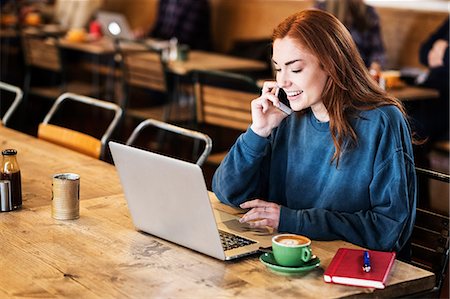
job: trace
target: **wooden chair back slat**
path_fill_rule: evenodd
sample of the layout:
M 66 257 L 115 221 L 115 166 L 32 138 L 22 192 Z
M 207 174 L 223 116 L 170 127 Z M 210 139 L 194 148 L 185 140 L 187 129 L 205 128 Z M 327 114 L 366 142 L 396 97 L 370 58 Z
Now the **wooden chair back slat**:
M 229 119 L 223 119 L 217 116 L 205 116 L 204 121 L 205 119 L 205 123 L 211 124 L 215 124 L 234 129 L 240 130 L 244 130 L 251 124 L 249 123 L 244 123 L 237 120 Z
M 101 154 L 102 145 L 100 140 L 89 135 L 76 131 L 66 128 L 50 124 L 46 124 L 40 123 L 38 129 L 38 138 L 48 141 L 95 158 L 99 159 Z
M 248 112 L 251 111 L 249 104 L 253 100 L 255 96 L 259 96 L 255 93 L 243 92 L 218 87 L 204 86 L 203 89 L 203 101 L 205 104 L 210 103 L 234 108 Z
M 61 71 L 62 67 L 58 48 L 55 42 L 49 39 L 43 39 L 45 38 L 24 35 L 24 53 L 26 62 L 29 66 L 33 66 L 57 72 Z
M 105 158 L 105 151 L 107 142 L 118 125 L 123 115 L 123 110 L 117 104 L 97 99 L 82 95 L 67 92 L 58 97 L 38 127 L 38 138 L 40 138 L 98 159 Z M 110 120 L 95 119 L 96 124 L 103 133 L 100 138 L 94 137 L 89 134 L 101 135 L 99 132 L 91 132 L 90 134 L 72 129 L 66 127 L 73 127 L 73 122 L 63 122 L 63 126 L 57 119 L 57 123 L 50 123 L 55 115 L 66 102 L 83 106 L 96 110 L 95 112 L 103 111 L 114 115 Z M 78 114 L 77 121 L 86 122 L 86 118 L 84 114 L 77 111 L 73 111 Z M 82 129 L 78 123 L 74 126 Z M 102 129 L 103 125 L 107 125 L 106 129 Z
M 198 120 L 205 123 L 224 127 L 228 127 L 239 130 L 245 131 L 251 123 L 251 101 L 259 95 L 255 93 L 236 91 L 218 87 L 208 86 L 200 86 L 200 94 L 197 98 L 198 102 L 198 107 L 197 111 L 198 115 Z
M 251 123 L 251 102 L 259 96 L 259 88 L 254 80 L 246 76 L 229 72 L 215 71 L 196 71 L 193 75 L 195 81 L 194 90 L 196 101 L 196 114 L 197 122 L 231 129 L 235 131 L 246 131 Z M 208 162 L 216 165 L 220 163 L 226 154 L 227 148 L 224 152 L 219 151 L 209 155 Z
M 142 53 L 128 52 L 122 52 L 125 71 L 124 78 L 128 84 L 143 88 L 148 88 L 162 92 L 166 91 L 165 77 L 163 65 L 159 58 L 159 54 L 148 51 L 143 55 Z

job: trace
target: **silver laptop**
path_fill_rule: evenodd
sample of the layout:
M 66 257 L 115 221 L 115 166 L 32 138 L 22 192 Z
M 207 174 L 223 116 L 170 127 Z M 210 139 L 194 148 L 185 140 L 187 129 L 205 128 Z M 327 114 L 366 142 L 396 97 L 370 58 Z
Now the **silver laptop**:
M 228 260 L 258 252 L 261 247 L 270 247 L 272 234 L 267 230 L 252 230 L 245 224 L 239 223 L 237 216 L 217 210 L 212 207 L 201 168 L 198 165 L 110 141 L 109 144 L 113 159 L 118 172 L 134 225 L 139 230 L 205 254 L 221 260 Z M 226 241 L 229 248 L 224 249 Z
M 135 39 L 132 31 L 126 18 L 123 14 L 119 13 L 104 11 L 99 11 L 97 14 L 97 20 L 101 25 L 103 29 L 104 34 L 113 38 L 129 39 L 131 40 Z
M 97 21 L 101 24 L 104 33 L 108 36 L 112 38 L 121 39 L 132 41 L 136 41 L 137 40 L 132 31 L 126 18 L 123 14 L 119 13 L 104 11 L 99 11 L 97 14 Z M 170 44 L 169 40 L 160 40 L 152 38 L 146 38 L 142 39 L 139 39 L 139 41 L 144 43 L 155 50 L 160 51 L 165 48 L 168 48 Z

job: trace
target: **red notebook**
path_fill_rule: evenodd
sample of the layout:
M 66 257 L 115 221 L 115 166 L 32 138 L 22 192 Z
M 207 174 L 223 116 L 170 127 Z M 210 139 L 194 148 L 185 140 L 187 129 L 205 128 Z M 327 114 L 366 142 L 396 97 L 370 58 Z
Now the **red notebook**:
M 365 250 L 344 248 L 337 249 L 338 250 L 324 274 L 324 278 L 325 282 L 365 287 L 369 287 L 383 289 L 387 278 L 394 263 L 396 255 L 396 252 L 386 252 L 369 250 L 371 271 L 366 273 L 363 269 L 364 261 L 363 255 Z

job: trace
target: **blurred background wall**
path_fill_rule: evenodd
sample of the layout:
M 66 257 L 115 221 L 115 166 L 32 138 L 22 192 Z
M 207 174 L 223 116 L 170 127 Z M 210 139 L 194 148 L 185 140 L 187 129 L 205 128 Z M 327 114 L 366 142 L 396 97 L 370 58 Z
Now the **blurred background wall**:
M 368 4 L 375 6 L 380 16 L 383 37 L 385 44 L 388 59 L 386 67 L 395 69 L 405 66 L 420 67 L 417 54 L 421 42 L 425 40 L 431 32 L 437 28 L 449 14 L 449 1 L 444 0 L 424 1 L 399 0 L 395 1 L 377 0 L 366 0 Z M 270 38 L 273 28 L 286 17 L 295 12 L 313 6 L 314 0 L 209 0 L 211 6 L 212 30 L 214 49 L 220 52 L 228 52 L 237 40 L 254 40 L 266 38 Z M 104 9 L 121 12 L 126 15 L 132 27 L 151 27 L 156 17 L 158 0 L 105 0 Z

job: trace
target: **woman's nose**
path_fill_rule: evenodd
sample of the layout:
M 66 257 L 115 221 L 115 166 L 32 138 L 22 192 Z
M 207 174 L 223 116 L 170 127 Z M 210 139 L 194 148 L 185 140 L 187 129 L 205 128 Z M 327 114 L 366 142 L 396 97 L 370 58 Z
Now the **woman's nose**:
M 278 87 L 283 88 L 288 87 L 290 85 L 290 81 L 288 77 L 285 72 L 281 72 L 277 73 L 276 79 Z

